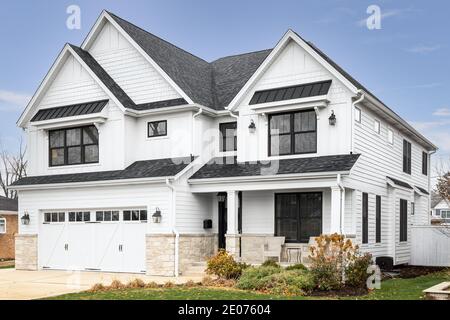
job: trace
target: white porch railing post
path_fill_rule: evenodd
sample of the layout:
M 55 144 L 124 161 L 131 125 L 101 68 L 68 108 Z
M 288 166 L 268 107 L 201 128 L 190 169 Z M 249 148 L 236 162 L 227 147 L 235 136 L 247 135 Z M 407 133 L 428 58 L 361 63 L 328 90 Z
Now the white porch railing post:
M 338 186 L 334 186 L 332 187 L 331 188 L 331 207 L 330 228 L 329 232 L 330 234 L 337 233 L 341 233 L 341 216 L 340 218 L 341 212 L 341 190 Z
M 231 190 L 233 191 L 227 191 L 227 223 L 226 246 L 226 250 L 231 254 L 235 256 L 239 256 L 239 245 L 238 222 L 238 218 L 239 200 L 238 191 Z

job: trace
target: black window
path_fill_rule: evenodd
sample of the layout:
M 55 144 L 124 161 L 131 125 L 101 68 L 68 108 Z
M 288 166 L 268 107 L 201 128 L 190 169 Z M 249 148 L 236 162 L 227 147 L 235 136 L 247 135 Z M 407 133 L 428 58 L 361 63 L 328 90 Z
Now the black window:
M 315 110 L 307 111 L 303 111 L 270 115 L 269 118 L 269 155 L 283 155 L 296 154 L 315 153 L 317 150 L 317 122 Z
M 96 211 L 96 221 L 119 221 L 119 211 Z
M 56 166 L 73 165 L 91 163 L 98 163 L 99 159 L 98 129 L 94 126 L 87 126 L 85 127 L 62 129 L 49 131 L 49 162 L 50 166 Z
M 69 212 L 69 222 L 89 222 L 90 220 L 90 212 Z
M 319 236 L 322 231 L 322 193 L 318 192 L 319 193 L 300 193 L 276 194 L 275 199 L 275 231 L 277 236 L 283 236 L 286 238 L 286 242 L 293 242 L 308 243 L 311 236 L 312 237 Z
M 400 241 L 403 242 L 407 241 L 407 215 L 407 204 L 408 206 L 407 200 L 401 199 L 400 200 Z
M 381 196 L 376 196 L 376 243 L 380 243 L 381 241 Z
M 364 244 L 368 243 L 368 195 L 367 193 L 363 193 L 362 210 L 362 243 Z
M 148 135 L 149 139 L 151 137 L 166 136 L 167 134 L 167 121 L 165 120 L 161 121 L 148 122 Z
M 52 212 L 50 213 L 44 213 L 44 223 L 57 222 L 64 222 L 65 220 L 65 212 Z
M 405 140 L 403 140 L 403 172 L 410 174 L 411 174 L 411 143 Z
M 231 151 L 236 151 L 237 149 L 237 122 L 231 122 L 227 123 L 219 123 L 220 139 L 219 139 L 221 153 L 222 152 Z
M 123 213 L 123 220 L 126 221 L 147 221 L 147 210 L 124 210 Z
M 423 152 L 422 155 L 422 174 L 424 175 L 428 175 L 428 154 L 425 152 Z

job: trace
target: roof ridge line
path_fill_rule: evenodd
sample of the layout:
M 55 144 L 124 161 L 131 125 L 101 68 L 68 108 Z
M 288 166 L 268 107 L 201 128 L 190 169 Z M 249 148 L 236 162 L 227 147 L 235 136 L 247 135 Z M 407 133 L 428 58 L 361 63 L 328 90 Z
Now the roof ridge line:
M 254 50 L 256 51 L 244 52 L 244 53 L 228 55 L 223 57 L 218 58 L 208 63 L 210 63 L 211 64 L 219 60 L 233 57 L 246 55 L 263 52 L 266 51 L 271 51 L 274 49 L 272 48 L 266 48 L 268 49 Z

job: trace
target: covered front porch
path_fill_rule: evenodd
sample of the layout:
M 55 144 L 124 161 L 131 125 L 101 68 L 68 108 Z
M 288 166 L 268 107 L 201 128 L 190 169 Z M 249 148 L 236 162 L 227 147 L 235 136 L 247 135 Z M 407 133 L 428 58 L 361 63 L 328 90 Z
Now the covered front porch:
M 242 261 L 254 264 L 262 263 L 269 258 L 266 253 L 271 252 L 271 258 L 278 259 L 283 263 L 305 263 L 309 253 L 309 246 L 315 237 L 324 234 L 340 233 L 349 236 L 354 228 L 355 220 L 350 209 L 352 204 L 352 190 L 344 187 L 342 183 L 340 173 L 318 177 L 299 177 L 287 179 L 267 179 L 255 181 L 239 179 L 232 181 L 217 181 L 213 183 L 201 183 L 191 182 L 191 192 L 210 195 L 212 203 L 213 232 L 218 236 L 218 248 L 223 248 Z M 279 237 L 284 238 L 274 250 L 273 245 Z M 279 257 L 274 255 L 278 249 Z

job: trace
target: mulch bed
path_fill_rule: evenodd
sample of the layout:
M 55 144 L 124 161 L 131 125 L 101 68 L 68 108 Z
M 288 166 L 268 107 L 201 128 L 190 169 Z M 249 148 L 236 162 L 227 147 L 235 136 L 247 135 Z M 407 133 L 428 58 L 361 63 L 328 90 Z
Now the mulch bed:
M 406 279 L 410 278 L 413 278 L 441 271 L 447 269 L 443 267 L 432 267 L 412 266 L 405 266 L 397 268 L 394 270 L 399 272 L 398 278 L 402 278 Z

